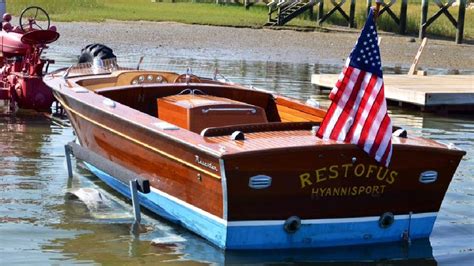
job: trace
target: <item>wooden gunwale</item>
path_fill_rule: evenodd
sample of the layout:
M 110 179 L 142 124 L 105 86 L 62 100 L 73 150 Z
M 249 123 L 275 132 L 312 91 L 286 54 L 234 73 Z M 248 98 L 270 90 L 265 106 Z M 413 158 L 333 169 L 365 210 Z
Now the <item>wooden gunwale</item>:
M 235 142 L 230 140 L 224 135 L 209 137 L 205 139 L 211 143 L 219 144 L 231 149 L 235 149 L 239 152 L 222 154 L 222 158 L 226 159 L 232 157 L 232 158 L 243 157 L 253 154 L 269 154 L 279 150 L 288 150 L 289 147 L 283 143 L 277 147 L 270 139 L 282 135 L 282 138 L 292 139 L 291 150 L 293 151 L 314 150 L 315 152 L 329 150 L 339 150 L 344 151 L 348 149 L 360 149 L 354 144 L 342 143 L 331 140 L 322 140 L 312 135 L 311 130 L 296 130 L 294 131 L 280 131 L 264 132 L 245 133 L 246 140 L 239 142 Z M 430 140 L 414 137 L 408 138 L 392 137 L 394 150 L 417 150 L 421 147 L 428 151 L 437 152 L 442 152 L 448 155 L 461 154 L 465 154 L 464 151 L 456 149 L 449 149 L 445 144 Z M 273 147 L 269 148 L 270 144 Z
M 291 147 L 291 151 L 295 152 L 313 149 L 314 152 L 321 151 L 334 150 L 338 150 L 346 152 L 352 150 L 350 149 L 356 150 L 360 149 L 354 144 L 332 143 L 334 144 L 320 145 L 308 146 L 306 145 L 298 147 Z M 404 151 L 412 151 L 419 150 L 420 146 L 426 148 L 426 152 L 441 152 L 447 155 L 461 155 L 463 156 L 467 153 L 463 150 L 449 149 L 441 147 L 431 147 L 411 145 L 401 144 L 394 144 L 393 150 Z M 259 150 L 241 151 L 237 153 L 227 154 L 223 154 L 221 158 L 225 160 L 230 159 L 234 159 L 246 157 L 250 155 L 268 155 L 273 154 L 277 152 L 288 151 L 288 147 L 279 147 L 277 148 L 267 149 L 263 150 Z
M 287 97 L 279 95 L 278 94 L 276 98 L 275 96 L 275 101 L 277 105 L 279 105 L 287 107 L 305 113 L 315 116 L 317 116 L 321 117 L 321 119 L 325 116 L 326 112 L 326 111 L 320 109 L 316 109 L 306 105 L 294 99 L 291 99 Z
M 89 91 L 86 95 L 91 99 L 91 97 L 96 98 L 102 100 L 108 99 L 109 98 L 95 92 L 109 88 L 104 88 L 96 90 L 90 90 L 78 84 L 81 79 L 77 79 L 75 77 L 70 79 L 66 80 L 68 90 L 65 90 L 60 93 L 67 94 L 69 98 L 74 99 L 81 102 L 86 105 L 90 107 L 113 116 L 118 119 L 122 120 L 135 125 L 146 130 L 148 130 L 170 140 L 175 141 L 179 143 L 187 146 L 194 149 L 201 144 L 208 144 L 210 143 L 202 142 L 196 143 L 194 144 L 189 142 L 184 139 L 171 134 L 167 134 L 163 131 L 159 130 L 156 128 L 145 126 L 145 123 L 138 123 L 131 119 L 125 119 L 121 116 L 115 112 L 111 112 L 105 108 L 96 104 L 91 104 L 87 101 L 81 97 L 80 93 L 77 95 L 73 94 L 72 87 L 78 87 L 83 88 Z M 127 108 L 127 115 L 131 111 L 144 116 L 144 118 L 149 117 L 146 122 L 150 125 L 155 122 L 164 121 L 152 116 L 151 116 L 127 106 L 120 107 L 121 104 L 115 101 L 113 101 L 117 103 L 117 107 L 113 110 L 124 112 L 123 107 Z M 217 149 L 212 149 L 212 147 L 205 147 L 205 149 L 198 149 L 200 151 L 217 158 L 222 154 L 218 151 L 218 147 L 213 147 Z M 136 87 L 141 87 L 145 88 L 147 86 L 139 85 L 133 85 L 129 86 L 122 86 L 125 87 L 130 88 L 131 86 Z M 65 104 L 63 100 L 60 104 Z M 91 78 L 90 76 L 86 76 L 86 78 Z M 73 109 L 68 106 L 70 110 L 74 110 Z M 157 121 L 152 121 L 150 118 Z M 195 133 L 189 132 L 193 135 Z M 100 102 L 98 99 L 96 102 Z M 61 87 L 61 84 L 58 85 Z M 56 89 L 56 91 L 60 91 Z

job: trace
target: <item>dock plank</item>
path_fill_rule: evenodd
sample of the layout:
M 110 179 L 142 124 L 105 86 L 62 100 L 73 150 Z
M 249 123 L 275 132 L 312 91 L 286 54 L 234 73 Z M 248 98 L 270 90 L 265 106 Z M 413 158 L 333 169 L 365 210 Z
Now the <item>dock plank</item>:
M 385 90 L 386 98 L 393 101 L 404 103 L 408 103 L 424 107 L 432 107 L 441 105 L 448 106 L 458 106 L 465 105 L 469 109 L 474 106 L 474 75 L 439 75 L 427 76 L 405 75 L 384 75 Z M 336 83 L 339 76 L 338 74 L 313 74 L 311 80 L 312 83 L 324 89 L 331 89 Z

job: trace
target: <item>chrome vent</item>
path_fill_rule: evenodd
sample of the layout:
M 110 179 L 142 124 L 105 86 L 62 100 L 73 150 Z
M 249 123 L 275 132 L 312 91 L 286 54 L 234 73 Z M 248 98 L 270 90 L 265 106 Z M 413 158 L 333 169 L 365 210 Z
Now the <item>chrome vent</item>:
M 272 178 L 268 176 L 264 175 L 256 175 L 258 176 L 254 176 L 250 177 L 249 182 L 249 187 L 253 189 L 263 189 L 267 188 L 271 186 Z
M 429 170 L 431 171 L 426 171 L 421 173 L 420 175 L 419 182 L 426 184 L 432 183 L 436 181 L 438 176 L 438 172 L 437 171 Z

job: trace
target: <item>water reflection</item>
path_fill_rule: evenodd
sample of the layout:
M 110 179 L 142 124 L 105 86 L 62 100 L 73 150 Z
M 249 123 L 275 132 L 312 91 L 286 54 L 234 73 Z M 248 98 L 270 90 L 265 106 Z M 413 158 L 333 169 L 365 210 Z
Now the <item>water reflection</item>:
M 49 226 L 57 221 L 58 214 L 54 209 L 57 204 L 57 197 L 61 196 L 63 185 L 62 178 L 56 174 L 64 171 L 63 165 L 57 159 L 63 157 L 60 149 L 67 133 L 60 128 L 53 126 L 41 115 L 29 112 L 18 112 L 16 116 L 0 115 L 0 234 L 1 238 L 0 247 L 0 264 L 22 263 L 26 264 L 35 263 L 44 264 L 56 260 L 64 258 L 64 254 L 60 253 L 57 249 L 43 249 L 43 244 L 56 239 L 74 237 L 74 233 L 64 230 L 58 230 Z
M 48 121 L 42 117 L 31 113 L 18 113 L 17 117 L 4 116 L 0 116 L 0 138 L 1 142 L 0 147 L 0 190 L 2 193 L 0 208 L 0 221 L 11 221 L 19 222 L 26 221 L 30 223 L 36 221 L 37 217 L 29 211 L 37 211 L 42 199 L 46 192 L 47 184 L 51 177 L 38 175 L 42 167 L 46 167 L 52 164 L 51 158 L 42 148 L 51 141 L 52 130 L 48 124 Z M 18 191 L 23 191 L 23 194 L 18 195 Z

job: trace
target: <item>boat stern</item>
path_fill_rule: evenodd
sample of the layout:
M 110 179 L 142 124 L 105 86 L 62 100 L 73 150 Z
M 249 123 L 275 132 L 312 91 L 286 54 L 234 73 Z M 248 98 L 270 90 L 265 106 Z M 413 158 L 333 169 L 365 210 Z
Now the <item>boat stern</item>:
M 306 248 L 364 244 L 426 238 L 430 235 L 440 206 L 449 184 L 463 153 L 456 150 L 399 145 L 395 145 L 393 160 L 389 168 L 381 166 L 354 145 L 344 144 L 289 148 L 282 150 L 270 150 L 233 156 L 225 160 L 226 205 L 227 230 L 226 247 L 231 249 L 266 248 Z

